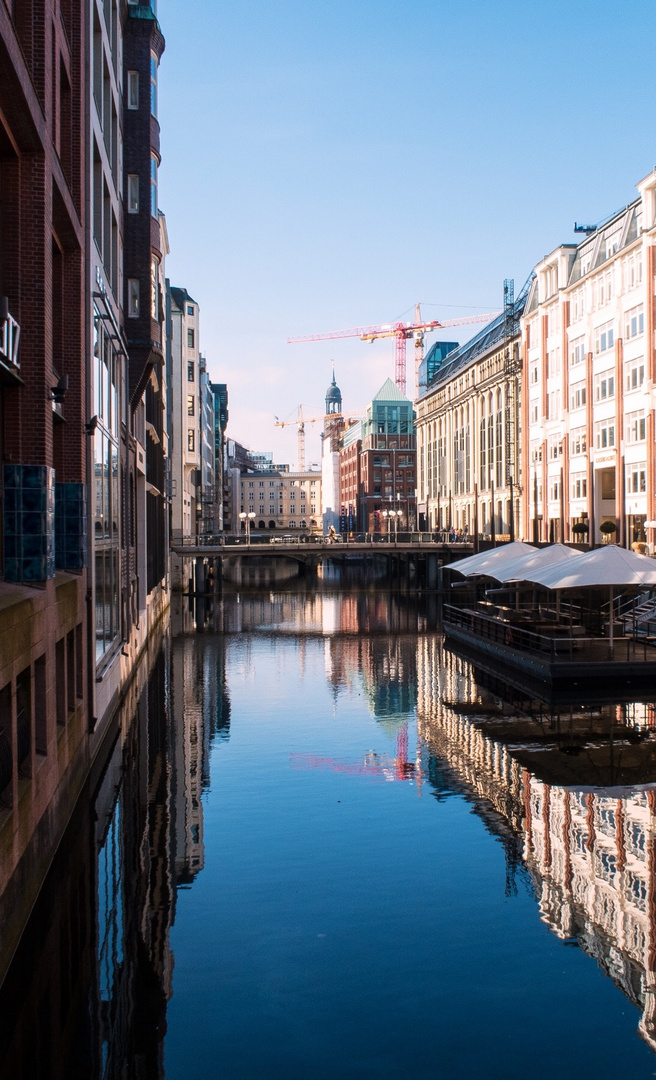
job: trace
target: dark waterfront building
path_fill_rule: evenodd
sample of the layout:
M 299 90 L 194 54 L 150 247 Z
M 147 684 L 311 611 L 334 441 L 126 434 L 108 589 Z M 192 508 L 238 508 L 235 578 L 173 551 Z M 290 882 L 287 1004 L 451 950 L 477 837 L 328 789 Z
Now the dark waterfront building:
M 128 3 L 124 33 L 124 180 L 125 188 L 124 293 L 123 302 L 128 350 L 128 423 L 132 417 L 132 438 L 128 444 L 128 516 L 137 513 L 136 522 L 127 522 L 130 539 L 123 586 L 127 591 L 127 621 L 146 606 L 146 592 L 149 597 L 166 576 L 168 548 L 168 450 L 165 421 L 167 402 L 164 362 L 164 261 L 168 248 L 165 224 L 158 207 L 158 172 L 160 161 L 158 110 L 158 69 L 165 42 L 151 6 Z M 139 565 L 144 553 L 135 550 L 135 535 L 143 537 L 146 524 L 146 574 Z M 137 519 L 145 500 L 145 522 Z
M 215 479 L 218 507 L 218 530 L 223 532 L 224 522 L 230 518 L 226 513 L 226 503 L 228 496 L 226 489 L 226 469 L 225 438 L 228 420 L 228 392 L 226 383 L 212 383 L 210 385 L 214 398 L 214 463 Z
M 158 65 L 164 42 L 152 5 L 109 1 L 46 0 L 38 5 L 0 4 L 0 683 L 0 978 L 14 949 L 63 830 L 151 631 L 168 607 L 167 453 L 162 300 L 166 229 L 157 205 L 159 130 L 156 114 Z
M 0 1012 L 0 1077 L 60 1080 L 125 1076 L 155 1078 L 163 1075 L 162 1048 L 173 965 L 169 936 L 175 912 L 174 849 L 172 785 L 172 722 L 168 707 L 167 675 L 168 649 L 163 650 L 140 669 L 119 717 L 121 734 L 100 778 L 91 776 L 36 905 L 29 927 L 1 992 L 4 1006 Z
M 73 0 L 44 0 L 36 14 L 31 4 L 0 4 L 0 447 L 2 462 L 0 481 L 0 883 L 12 882 L 0 899 L 3 960 L 13 951 L 54 849 L 48 812 L 59 811 L 65 820 L 81 787 L 88 750 L 87 710 L 93 675 L 89 665 L 86 594 L 89 587 L 87 561 L 87 395 L 86 348 L 87 144 L 87 4 Z M 34 840 L 30 859 L 23 858 Z

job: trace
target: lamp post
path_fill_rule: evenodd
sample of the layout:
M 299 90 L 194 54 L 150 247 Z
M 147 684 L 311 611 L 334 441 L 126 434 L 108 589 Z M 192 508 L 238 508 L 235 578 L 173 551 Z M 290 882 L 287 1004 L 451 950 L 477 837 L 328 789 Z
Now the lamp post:
M 247 542 L 247 546 L 250 546 L 250 535 L 252 523 L 256 516 L 254 512 L 245 513 L 244 511 L 239 514 L 240 519 L 245 526 Z
M 397 510 L 394 518 L 395 534 L 395 544 L 399 543 L 398 542 L 398 527 L 402 520 L 403 515 L 401 510 Z

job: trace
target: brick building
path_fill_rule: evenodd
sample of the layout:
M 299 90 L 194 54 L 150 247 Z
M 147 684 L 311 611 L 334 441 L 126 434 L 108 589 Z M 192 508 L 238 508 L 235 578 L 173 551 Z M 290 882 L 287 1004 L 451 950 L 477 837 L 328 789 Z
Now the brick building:
M 363 420 L 350 426 L 342 435 L 339 459 L 341 524 L 346 531 L 387 532 L 395 519 L 398 529 L 416 529 L 416 439 L 413 405 L 388 378 L 367 408 Z
M 0 881 L 10 883 L 0 899 L 4 946 L 11 951 L 89 769 L 149 634 L 167 605 L 166 443 L 162 284 L 167 232 L 155 198 L 160 134 L 156 118 L 157 70 L 164 42 L 152 8 L 118 0 L 40 0 L 36 4 L 0 3 L 0 674 Z
M 0 4 L 0 450 L 2 458 L 0 477 L 0 879 L 7 881 L 35 835 L 39 852 L 0 899 L 4 943 L 14 942 L 39 886 L 38 862 L 47 859 L 52 839 L 44 827 L 50 802 L 72 806 L 82 778 L 77 766 L 87 751 L 88 656 L 86 644 L 87 540 L 86 536 L 87 390 L 85 366 L 86 324 L 86 93 L 86 5 L 79 0 L 42 0 L 37 19 L 32 4 Z

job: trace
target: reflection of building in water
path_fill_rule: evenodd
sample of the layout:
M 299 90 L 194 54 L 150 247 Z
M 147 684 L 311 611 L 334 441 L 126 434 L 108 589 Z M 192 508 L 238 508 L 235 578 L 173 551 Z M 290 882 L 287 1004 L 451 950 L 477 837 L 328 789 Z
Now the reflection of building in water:
M 118 736 L 100 779 L 91 778 L 77 806 L 0 993 L 0 1077 L 39 1080 L 67 1080 L 71 1077 L 99 1080 L 121 1076 L 163 1077 L 163 1043 L 173 964 L 169 940 L 175 904 L 172 870 L 171 735 L 165 653 L 160 654 L 146 683 L 147 664 L 141 665 L 117 722 Z
M 166 1029 L 166 1006 L 172 992 L 173 959 L 169 943 L 175 908 L 172 856 L 171 757 L 172 731 L 168 698 L 166 655 L 161 654 L 139 703 L 125 742 L 122 773 L 117 758 L 106 774 L 96 802 L 98 864 L 97 1007 L 101 1062 L 106 1062 L 105 1076 L 120 1075 L 127 1063 L 147 1076 L 161 1076 L 164 1033 Z
M 172 649 L 171 674 L 171 696 L 175 738 L 174 756 L 175 846 L 175 872 L 177 884 L 190 883 L 204 865 L 203 811 L 202 796 L 209 783 L 210 744 L 213 737 L 227 738 L 229 734 L 230 710 L 225 681 L 225 652 L 222 641 L 214 639 L 208 644 L 203 640 L 182 637 L 175 640 Z
M 439 773 L 438 759 L 460 784 L 490 827 L 491 815 L 500 815 L 523 844 L 523 859 L 531 874 L 543 919 L 558 936 L 575 939 L 642 1011 L 639 1029 L 643 1037 L 656 1050 L 656 787 L 649 785 L 595 789 L 581 784 L 561 786 L 538 779 L 503 742 L 489 733 L 502 715 L 493 698 L 477 689 L 471 666 L 440 649 L 434 638 L 418 640 L 418 728 L 430 751 L 433 768 Z M 653 708 L 639 704 L 621 708 L 621 719 L 650 728 Z M 642 750 L 649 766 L 652 753 L 649 743 Z M 571 763 L 567 755 L 561 755 L 570 773 Z
M 422 600 L 415 594 L 368 591 L 344 593 L 319 589 L 313 581 L 281 592 L 276 587 L 266 591 L 252 592 L 246 589 L 237 593 L 237 603 L 232 592 L 224 602 L 223 596 L 211 595 L 200 597 L 174 596 L 172 607 L 172 622 L 174 634 L 189 633 L 197 629 L 229 633 L 258 632 L 291 635 L 322 635 L 403 632 L 413 633 L 425 629 L 426 617 L 422 609 Z
M 571 791 L 544 784 L 525 772 L 524 783 L 526 859 L 535 877 L 541 913 L 548 926 L 563 938 L 577 937 L 583 949 L 592 955 L 632 1001 L 643 1010 L 639 1032 L 656 1050 L 656 930 L 654 834 L 656 823 L 656 789 L 650 787 L 645 790 Z

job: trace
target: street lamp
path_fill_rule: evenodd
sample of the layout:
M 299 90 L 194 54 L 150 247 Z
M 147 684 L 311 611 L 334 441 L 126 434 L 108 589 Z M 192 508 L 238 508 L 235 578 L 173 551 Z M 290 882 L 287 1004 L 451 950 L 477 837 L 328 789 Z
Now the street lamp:
M 390 514 L 393 514 L 395 512 L 384 509 L 381 512 L 386 524 L 386 533 L 388 542 L 390 542 L 389 520 Z
M 257 515 L 253 512 L 246 513 L 244 512 L 240 512 L 239 517 L 243 524 L 245 524 L 247 542 L 247 546 L 250 546 L 250 534 L 252 523 Z

